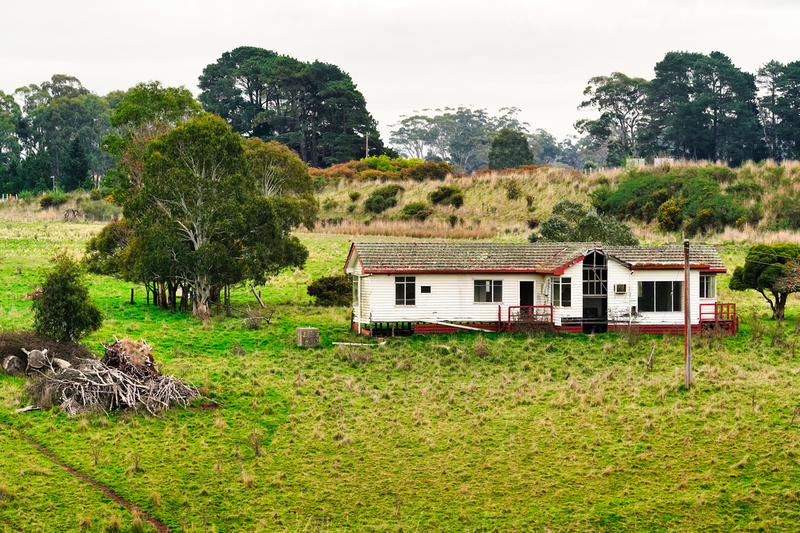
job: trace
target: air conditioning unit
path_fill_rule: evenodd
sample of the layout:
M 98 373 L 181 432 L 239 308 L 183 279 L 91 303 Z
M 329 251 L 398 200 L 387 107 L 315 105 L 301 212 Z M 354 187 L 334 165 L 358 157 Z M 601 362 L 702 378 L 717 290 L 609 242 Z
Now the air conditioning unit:
M 627 292 L 627 285 L 625 284 L 614 284 L 614 293 L 617 294 L 626 294 Z

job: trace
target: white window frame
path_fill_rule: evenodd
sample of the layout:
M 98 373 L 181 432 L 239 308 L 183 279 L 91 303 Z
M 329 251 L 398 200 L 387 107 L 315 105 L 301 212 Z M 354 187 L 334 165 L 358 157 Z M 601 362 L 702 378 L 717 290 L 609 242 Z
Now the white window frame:
M 416 276 L 395 276 L 395 307 L 414 307 L 416 302 Z M 403 285 L 403 298 L 397 298 L 397 290 L 399 285 Z M 409 299 L 409 286 L 411 286 L 411 296 Z
M 711 274 L 709 275 L 702 274 L 704 275 L 700 275 L 699 289 L 700 299 L 716 299 L 716 275 Z
M 572 296 L 572 277 L 551 277 L 551 284 L 552 303 L 553 307 L 571 308 Z M 569 296 L 566 300 L 566 304 L 564 304 L 564 289 L 569 287 Z
M 637 312 L 645 313 L 683 312 L 683 299 L 683 281 L 655 280 L 643 280 L 637 282 Z M 667 283 L 671 284 L 670 289 L 669 309 L 658 309 L 659 302 L 658 293 L 659 283 L 662 287 Z M 653 283 L 653 292 L 652 297 L 653 309 L 644 309 L 641 302 L 644 292 L 644 283 Z
M 503 280 L 485 279 L 475 279 L 473 282 L 473 301 L 478 304 L 489 303 L 502 303 L 503 299 Z M 481 289 L 486 297 L 485 300 L 478 299 L 477 290 Z

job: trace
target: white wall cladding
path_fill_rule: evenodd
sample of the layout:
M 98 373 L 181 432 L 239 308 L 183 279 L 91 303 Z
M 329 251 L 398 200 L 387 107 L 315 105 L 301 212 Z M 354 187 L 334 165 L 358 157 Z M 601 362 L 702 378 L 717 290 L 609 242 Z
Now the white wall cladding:
M 583 278 L 583 263 L 580 262 L 567 268 L 560 277 L 564 278 L 568 277 L 571 278 L 571 307 L 554 307 L 553 311 L 554 317 L 554 323 L 557 327 L 562 325 L 562 318 L 582 318 L 583 312 L 582 282 Z M 550 291 L 548 304 L 552 304 L 552 287 L 550 287 Z
M 648 269 L 646 270 L 635 270 L 631 272 L 631 280 L 630 287 L 632 299 L 630 304 L 638 308 L 638 281 L 684 281 L 684 269 L 662 270 Z M 668 325 L 684 323 L 683 303 L 679 312 L 641 312 L 635 320 L 635 324 L 646 325 Z M 693 269 L 690 273 L 691 324 L 699 324 L 700 303 L 714 303 L 717 299 L 699 299 L 699 280 L 700 272 Z M 679 296 L 683 302 L 683 293 Z
M 632 280 L 632 275 L 633 271 L 613 260 L 608 260 L 608 293 L 607 310 L 609 323 L 631 323 L 630 311 L 632 307 L 636 306 L 637 298 L 635 294 L 635 286 L 636 282 Z M 615 285 L 625 285 L 625 293 L 615 293 Z
M 362 310 L 364 322 L 467 321 L 498 321 L 498 305 L 504 320 L 508 320 L 508 306 L 520 306 L 520 281 L 534 281 L 535 305 L 543 305 L 540 301 L 540 286 L 544 276 L 532 274 L 415 274 L 415 306 L 395 306 L 395 274 L 373 274 L 361 280 L 369 280 L 369 295 L 367 299 L 375 304 L 369 307 L 369 314 L 364 304 L 365 298 L 362 294 Z M 503 302 L 474 302 L 474 280 L 501 280 L 503 284 Z M 431 293 L 421 293 L 421 286 L 431 286 Z
M 395 304 L 395 279 L 398 275 L 407 276 L 413 274 L 373 274 L 361 275 L 361 265 L 354 255 L 347 267 L 347 272 L 360 277 L 360 305 L 354 302 L 354 321 L 364 324 L 372 322 L 423 322 L 452 321 L 467 322 L 498 321 L 498 307 L 503 321 L 508 320 L 508 307 L 520 305 L 520 281 L 534 281 L 534 305 L 552 305 L 552 288 L 550 281 L 553 276 L 538 274 L 463 274 L 453 273 L 431 274 L 415 274 L 415 306 L 399 306 Z M 638 281 L 684 281 L 683 269 L 653 269 L 631 270 L 612 259 L 608 263 L 608 317 L 610 323 L 623 323 L 629 321 L 633 324 L 653 326 L 658 325 L 677 325 L 683 323 L 684 312 L 640 312 L 638 300 Z M 554 321 L 556 326 L 562 326 L 562 319 L 569 318 L 580 319 L 583 314 L 583 261 L 568 267 L 561 277 L 571 277 L 571 307 L 554 307 Z M 474 280 L 501 280 L 503 284 L 502 302 L 474 302 Z M 693 270 L 690 274 L 691 324 L 699 324 L 700 303 L 716 303 L 716 298 L 699 299 L 699 270 Z M 625 292 L 615 292 L 616 285 L 625 285 Z M 430 286 L 430 293 L 421 293 L 422 286 Z M 638 315 L 630 317 L 632 308 L 636 308 Z

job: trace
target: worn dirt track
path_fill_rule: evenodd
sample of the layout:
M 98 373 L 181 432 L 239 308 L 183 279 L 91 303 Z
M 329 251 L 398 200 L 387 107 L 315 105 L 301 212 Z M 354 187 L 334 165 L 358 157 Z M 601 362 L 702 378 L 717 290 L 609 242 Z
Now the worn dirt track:
M 142 509 L 126 500 L 111 489 L 103 485 L 96 480 L 70 466 L 59 459 L 48 449 L 34 440 L 29 436 L 20 430 L 4 422 L 0 422 L 1 425 L 13 430 L 37 449 L 54 463 L 62 468 L 74 476 L 100 489 L 107 497 L 131 511 L 140 514 L 143 519 L 149 523 L 156 529 L 158 533 L 170 533 L 170 529 L 165 524 Z

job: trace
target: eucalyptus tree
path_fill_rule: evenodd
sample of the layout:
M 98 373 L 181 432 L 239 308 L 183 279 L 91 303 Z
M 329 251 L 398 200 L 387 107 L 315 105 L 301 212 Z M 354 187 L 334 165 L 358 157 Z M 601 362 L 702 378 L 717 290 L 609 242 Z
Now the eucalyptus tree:
M 619 72 L 615 72 L 608 76 L 597 76 L 590 79 L 584 93 L 587 99 L 580 104 L 579 109 L 594 108 L 600 112 L 600 117 L 595 119 L 584 119 L 577 122 L 575 126 L 578 131 L 588 134 L 597 141 L 608 144 L 610 152 L 623 156 L 639 156 L 638 140 L 640 128 L 646 124 L 646 99 L 649 82 L 642 78 L 631 77 Z
M 150 272 L 189 284 L 194 291 L 193 314 L 202 318 L 209 316 L 212 297 L 221 287 L 247 281 L 257 284 L 264 283 L 268 276 L 287 266 L 302 266 L 309 253 L 290 232 L 301 224 L 313 225 L 312 217 L 303 211 L 310 203 L 303 196 L 306 187 L 287 180 L 281 189 L 274 189 L 268 197 L 260 187 L 263 176 L 255 176 L 249 171 L 248 158 L 243 141 L 221 118 L 207 114 L 191 118 L 148 143 L 145 153 L 141 187 L 126 205 L 125 216 L 131 221 L 141 249 L 139 273 L 143 276 Z M 160 245 L 147 247 L 146 242 L 154 236 Z M 298 191 L 299 195 L 286 194 L 290 189 Z
M 140 83 L 127 90 L 118 101 L 110 118 L 110 123 L 115 130 L 108 134 L 102 141 L 102 148 L 117 159 L 117 172 L 113 173 L 107 184 L 114 187 L 114 197 L 117 202 L 124 205 L 125 201 L 142 186 L 143 158 L 147 143 L 189 118 L 202 114 L 202 108 L 189 91 L 183 87 L 164 87 L 158 80 L 145 83 Z

